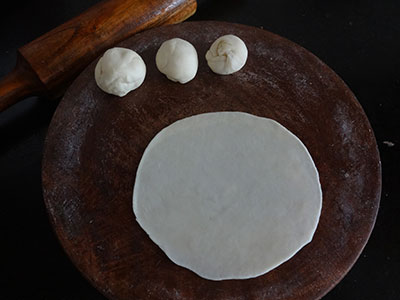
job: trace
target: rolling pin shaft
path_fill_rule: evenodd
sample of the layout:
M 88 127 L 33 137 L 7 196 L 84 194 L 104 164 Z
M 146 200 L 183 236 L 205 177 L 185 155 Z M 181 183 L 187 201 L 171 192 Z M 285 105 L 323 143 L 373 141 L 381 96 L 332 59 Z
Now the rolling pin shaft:
M 16 67 L 12 72 L 0 80 L 0 111 L 31 95 L 43 95 L 49 98 L 54 98 L 62 95 L 66 88 L 79 73 L 94 59 L 107 49 L 138 32 L 149 28 L 166 24 L 172 24 L 181 22 L 194 14 L 197 5 L 195 0 L 108 0 L 99 3 L 78 16 L 52 30 L 19 49 Z

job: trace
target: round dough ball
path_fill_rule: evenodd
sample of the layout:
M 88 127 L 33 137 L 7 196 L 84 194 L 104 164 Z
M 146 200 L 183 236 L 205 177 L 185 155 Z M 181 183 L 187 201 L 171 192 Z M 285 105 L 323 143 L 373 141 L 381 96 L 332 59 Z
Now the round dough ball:
M 194 78 L 197 72 L 198 66 L 198 59 L 196 50 L 192 44 L 182 39 L 178 38 L 174 38 L 164 42 L 159 49 L 156 55 L 156 64 L 159 71 L 167 76 L 167 78 L 175 82 L 179 82 L 183 84 L 188 82 Z
M 122 97 L 126 95 L 129 92 L 139 87 L 144 81 L 146 73 L 146 67 L 143 60 L 135 51 L 128 49 L 119 47 L 115 47 L 107 50 L 97 63 L 95 70 L 95 79 L 97 84 L 104 92 Z
M 240 70 L 245 64 L 247 59 L 248 53 L 247 48 L 245 44 L 241 39 L 234 35 L 226 35 L 220 37 L 212 44 L 210 49 L 206 52 L 206 59 L 208 64 L 212 71 L 218 74 L 223 75 L 228 75 L 236 72 Z

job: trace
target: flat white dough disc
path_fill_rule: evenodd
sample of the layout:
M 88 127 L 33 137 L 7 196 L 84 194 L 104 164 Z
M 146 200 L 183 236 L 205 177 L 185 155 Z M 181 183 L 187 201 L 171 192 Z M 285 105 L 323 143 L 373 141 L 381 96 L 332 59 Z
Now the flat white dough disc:
M 197 115 L 180 120 L 160 131 L 146 148 L 138 168 L 133 196 L 133 209 L 139 224 L 172 261 L 193 271 L 204 278 L 214 280 L 251 278 L 261 275 L 278 266 L 289 259 L 305 245 L 311 241 L 318 224 L 322 203 L 322 194 L 318 172 L 307 149 L 297 137 L 276 121 L 240 112 L 218 112 Z

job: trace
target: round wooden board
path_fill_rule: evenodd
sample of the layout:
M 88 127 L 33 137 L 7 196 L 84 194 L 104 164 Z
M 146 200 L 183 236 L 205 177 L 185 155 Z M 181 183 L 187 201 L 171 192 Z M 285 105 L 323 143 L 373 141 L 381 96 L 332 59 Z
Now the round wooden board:
M 111 299 L 125 300 L 138 299 L 320 299 L 350 270 L 366 243 L 374 224 L 379 204 L 381 186 L 380 161 L 375 138 L 364 112 L 352 93 L 339 77 L 316 57 L 298 45 L 264 30 L 247 26 L 217 22 L 189 22 L 182 24 L 153 29 L 136 35 L 119 45 L 137 51 L 143 58 L 147 66 L 146 80 L 140 88 L 121 98 L 106 94 L 97 87 L 94 78 L 95 61 L 83 72 L 68 90 L 53 117 L 46 142 L 42 169 L 44 197 L 55 230 L 65 250 L 75 264 L 94 286 Z M 161 129 L 178 120 L 192 115 L 215 111 L 242 111 L 276 120 L 298 136 L 308 148 L 318 168 L 323 192 L 323 208 L 318 228 L 312 241 L 290 260 L 265 275 L 246 280 L 210 281 L 172 263 L 136 222 L 132 209 L 132 194 L 137 166 L 148 143 Z M 155 68 L 155 54 L 162 42 L 173 37 L 180 37 L 192 43 L 198 51 L 199 69 L 195 79 L 184 85 L 171 82 Z M 248 62 L 242 70 L 230 76 L 220 76 L 211 72 L 205 61 L 205 53 L 215 39 L 224 34 L 235 34 L 244 40 L 249 50 Z

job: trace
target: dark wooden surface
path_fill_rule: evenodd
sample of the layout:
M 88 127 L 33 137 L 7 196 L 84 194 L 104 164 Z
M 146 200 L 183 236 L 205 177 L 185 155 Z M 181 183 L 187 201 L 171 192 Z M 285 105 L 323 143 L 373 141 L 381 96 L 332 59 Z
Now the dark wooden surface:
M 142 30 L 165 24 L 179 23 L 194 14 L 197 5 L 195 0 L 106 0 L 97 4 L 78 16 L 55 28 L 19 49 L 18 61 L 14 71 L 0 81 L 0 112 L 20 100 L 32 95 L 44 95 L 50 98 L 60 96 L 81 71 L 94 59 L 108 48 Z
M 93 78 L 95 61 L 80 75 L 67 92 L 56 111 L 48 132 L 42 168 L 44 197 L 50 217 L 61 243 L 76 266 L 100 291 L 112 299 L 318 299 L 327 293 L 348 271 L 360 254 L 372 230 L 378 209 L 381 185 L 379 156 L 374 136 L 364 112 L 352 93 L 339 77 L 317 58 L 296 44 L 261 29 L 224 23 L 203 22 L 183 24 L 150 30 L 139 34 L 121 44 L 140 53 L 147 65 L 147 75 L 143 85 L 123 98 L 111 96 L 98 89 Z M 159 130 L 179 119 L 198 113 L 225 110 L 243 111 L 277 120 L 300 138 L 308 148 L 319 170 L 323 193 L 323 207 L 320 222 L 313 241 L 290 260 L 267 274 L 253 279 L 216 282 L 203 279 L 191 272 L 172 263 L 136 223 L 132 210 L 132 192 L 136 169 L 145 147 Z M 195 79 L 185 86 L 167 80 L 155 67 L 154 56 L 162 41 L 173 37 L 181 37 L 193 43 L 199 54 L 199 70 Z M 204 54 L 214 39 L 226 33 L 236 34 L 244 40 L 249 50 L 249 59 L 241 71 L 230 76 L 219 76 L 211 72 L 205 63 Z

